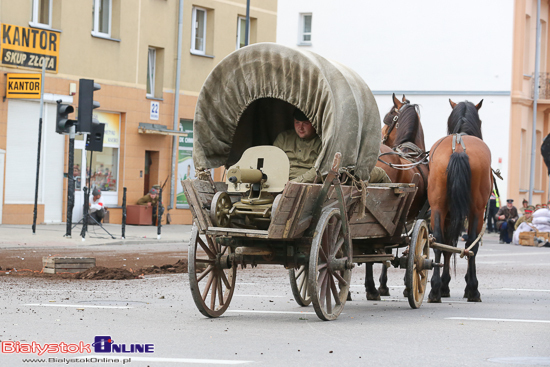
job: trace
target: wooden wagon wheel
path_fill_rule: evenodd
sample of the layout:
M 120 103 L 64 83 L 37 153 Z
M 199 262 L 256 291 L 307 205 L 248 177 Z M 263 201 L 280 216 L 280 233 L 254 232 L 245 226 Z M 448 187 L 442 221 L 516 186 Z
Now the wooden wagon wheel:
M 427 283 L 428 273 L 428 269 L 424 266 L 425 262 L 429 257 L 429 243 L 428 239 L 429 233 L 428 227 L 425 220 L 417 220 L 414 225 L 410 243 L 405 278 L 405 284 L 408 291 L 408 300 L 411 308 L 416 309 L 420 307 L 423 301 Z
M 338 208 L 324 209 L 316 228 L 312 242 L 309 265 L 309 290 L 316 313 L 320 319 L 328 321 L 336 319 L 341 312 L 346 302 L 349 290 L 351 277 L 351 238 L 343 232 L 343 219 Z
M 219 317 L 225 312 L 229 305 L 234 292 L 236 276 L 236 265 L 228 269 L 222 265 L 220 261 L 223 256 L 231 253 L 231 248 L 227 246 L 223 246 L 215 242 L 213 237 L 208 235 L 202 236 L 199 235 L 196 223 L 192 229 L 188 253 L 188 272 L 191 292 L 195 303 L 200 312 L 207 317 Z M 204 252 L 204 254 L 197 252 L 199 246 Z
M 214 196 L 211 203 L 210 217 L 214 226 L 219 227 L 229 227 L 230 219 L 229 212 L 232 206 L 231 200 L 228 193 L 223 191 L 218 191 Z
M 290 284 L 294 298 L 299 305 L 304 307 L 310 305 L 311 301 L 311 297 L 309 291 L 308 281 L 309 271 L 307 265 L 302 265 L 297 269 L 299 270 L 291 269 L 289 271 Z

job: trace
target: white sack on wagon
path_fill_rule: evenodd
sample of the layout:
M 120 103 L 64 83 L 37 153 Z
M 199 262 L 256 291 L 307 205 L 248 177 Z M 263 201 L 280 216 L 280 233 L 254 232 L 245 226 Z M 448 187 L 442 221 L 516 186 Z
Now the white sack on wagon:
M 342 153 L 342 168 L 353 170 L 360 179 L 368 181 L 371 171 L 376 163 L 379 152 L 381 123 L 377 104 L 369 88 L 356 72 L 336 62 L 330 61 L 312 52 L 293 49 L 272 43 L 261 43 L 248 46 L 231 53 L 216 66 L 207 78 L 199 94 L 195 113 L 193 155 L 195 167 L 200 170 L 234 165 L 247 148 L 260 145 L 272 145 L 279 133 L 293 128 L 292 112 L 296 106 L 305 113 L 321 138 L 323 147 L 314 166 L 323 175 L 329 172 L 336 151 Z

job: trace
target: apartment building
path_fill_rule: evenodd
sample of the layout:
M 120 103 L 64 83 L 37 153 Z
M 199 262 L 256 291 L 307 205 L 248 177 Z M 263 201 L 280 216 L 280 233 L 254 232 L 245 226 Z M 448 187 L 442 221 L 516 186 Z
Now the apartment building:
M 513 59 L 510 132 L 510 164 L 509 193 L 511 197 L 518 199 L 529 199 L 531 163 L 531 153 L 533 136 L 534 88 L 537 17 L 537 0 L 515 0 Z M 550 198 L 548 194 L 549 183 L 548 176 L 548 171 L 543 161 L 540 150 L 543 139 L 550 133 L 549 115 L 550 111 L 550 61 L 548 57 L 549 40 L 548 35 L 549 5 L 547 0 L 542 0 L 541 4 L 540 21 L 541 25 L 540 50 L 539 97 L 537 101 L 535 136 L 535 162 L 533 190 L 533 204 L 546 203 Z
M 2 34 L 1 55 L 2 87 L 7 90 L 9 77 L 21 80 L 21 74 L 40 74 L 44 59 L 46 63 L 46 75 L 43 81 L 44 101 L 38 191 L 38 223 L 61 223 L 66 219 L 68 137 L 55 132 L 57 99 L 78 108 L 78 84 L 80 78 L 92 79 L 102 87 L 93 97 L 102 105 L 94 111 L 94 117 L 106 124 L 102 152 L 91 153 L 85 150 L 86 135 L 76 135 L 75 154 L 76 199 L 72 220 L 77 221 L 82 217 L 83 187 L 89 183 L 102 189 L 104 202 L 109 209 L 111 223 L 121 223 L 123 192 L 127 189 L 126 199 L 128 204 L 134 204 L 154 185 L 163 186 L 163 201 L 169 212 L 173 224 L 189 224 L 192 220 L 180 181 L 195 174 L 192 159 L 192 124 L 197 97 L 203 82 L 214 66 L 228 54 L 245 45 L 245 36 L 249 43 L 276 41 L 277 1 L 256 1 L 250 8 L 250 30 L 246 36 L 246 0 L 29 0 L 0 2 L 0 18 Z M 0 220 L 6 224 L 32 224 L 37 167 L 40 103 L 31 94 L 21 95 L 8 94 L 0 105 Z M 180 33 L 180 9 L 183 13 Z M 182 46 L 178 62 L 178 45 Z M 181 82 L 176 83 L 179 69 Z

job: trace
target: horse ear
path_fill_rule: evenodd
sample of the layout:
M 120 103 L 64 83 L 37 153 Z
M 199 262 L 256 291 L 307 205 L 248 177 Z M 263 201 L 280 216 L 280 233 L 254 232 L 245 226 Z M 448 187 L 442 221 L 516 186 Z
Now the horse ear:
M 483 99 L 476 105 L 475 106 L 478 111 L 479 111 L 479 110 L 482 106 Z
M 455 103 L 450 99 L 449 100 L 450 104 L 453 109 L 455 108 L 457 104 Z
M 407 102 L 407 100 L 404 94 L 403 93 L 402 102 L 405 103 Z
M 393 93 L 392 96 L 393 101 L 394 105 L 394 106 L 396 109 L 400 109 L 402 105 L 402 104 L 395 95 L 395 93 Z

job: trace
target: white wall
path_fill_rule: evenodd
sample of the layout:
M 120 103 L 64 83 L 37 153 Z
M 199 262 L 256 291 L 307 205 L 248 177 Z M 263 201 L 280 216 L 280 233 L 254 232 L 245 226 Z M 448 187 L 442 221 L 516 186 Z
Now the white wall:
M 459 2 L 432 0 L 411 1 L 399 0 L 352 0 L 344 1 L 322 0 L 278 0 L 277 43 L 318 53 L 326 58 L 338 61 L 358 72 L 373 91 L 382 117 L 387 113 L 392 105 L 391 92 L 398 93 L 400 99 L 403 91 L 412 103 L 419 103 L 427 150 L 438 139 L 446 135 L 446 123 L 451 110 L 448 99 L 457 102 L 467 100 L 476 103 L 484 99 L 480 114 L 485 141 L 491 149 L 493 169 L 500 168 L 506 180 L 498 182 L 500 192 L 505 196 L 507 191 L 508 150 L 511 100 L 510 99 L 512 64 L 513 30 L 513 0 L 466 0 Z M 312 46 L 298 46 L 299 13 L 312 13 Z

